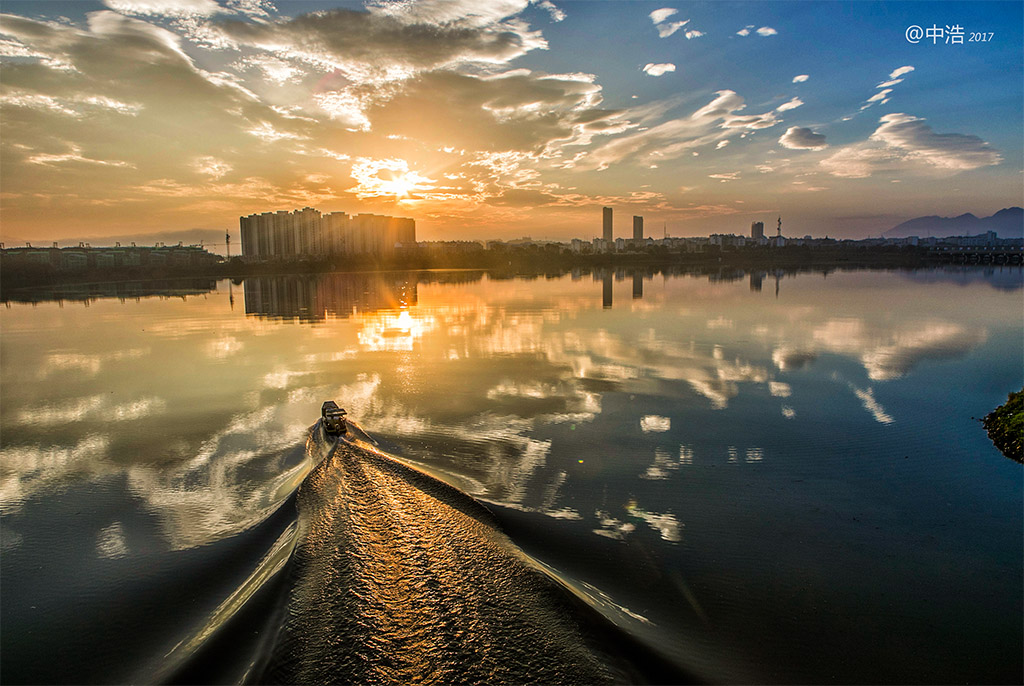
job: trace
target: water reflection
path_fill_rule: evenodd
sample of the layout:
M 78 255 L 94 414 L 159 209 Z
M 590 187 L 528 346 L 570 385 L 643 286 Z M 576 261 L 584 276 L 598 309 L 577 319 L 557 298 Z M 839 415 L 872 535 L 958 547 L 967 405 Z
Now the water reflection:
M 334 275 L 248 278 L 241 284 L 246 306 L 232 310 L 232 285 L 224 281 L 204 297 L 89 300 L 89 308 L 11 303 L 2 312 L 3 357 L 0 412 L 0 544 L 7 559 L 52 538 L 50 521 L 32 515 L 53 509 L 71 512 L 65 525 L 98 561 L 133 560 L 151 549 L 192 550 L 254 526 L 309 468 L 295 451 L 324 399 L 335 398 L 388 448 L 435 470 L 471 494 L 545 525 L 528 540 L 558 533 L 575 546 L 610 545 L 620 567 L 593 570 L 591 592 L 666 628 L 692 614 L 733 640 L 745 630 L 729 624 L 738 607 L 759 608 L 774 601 L 736 576 L 769 580 L 782 597 L 751 626 L 783 615 L 818 621 L 822 614 L 808 610 L 847 566 L 869 580 L 892 574 L 887 536 L 919 545 L 932 531 L 914 517 L 930 518 L 964 495 L 985 447 L 957 422 L 991 399 L 1004 400 L 1003 380 L 1019 373 L 1020 330 L 1005 314 L 1019 308 L 1019 291 L 941 271 L 924 277 L 893 272 L 744 272 L 726 268 L 691 274 L 603 269 L 532 279 L 500 278 L 475 272 Z M 956 489 L 939 485 L 931 463 L 912 472 L 908 457 L 925 455 L 949 473 Z M 887 493 L 873 528 L 859 528 L 862 504 Z M 663 596 L 625 598 L 665 583 Z M 930 484 L 919 492 L 890 491 L 918 480 Z M 737 654 L 772 639 L 755 635 Z M 774 277 L 778 300 L 761 283 Z M 946 554 L 929 543 L 930 560 Z M 962 502 L 957 517 L 972 517 Z
M 395 276 L 378 273 L 334 273 L 329 274 L 246 278 L 243 284 L 246 314 L 279 319 L 297 319 L 303 322 L 320 322 L 329 317 L 345 318 L 361 312 L 371 312 L 383 309 L 395 309 L 413 307 L 417 301 L 417 282 L 406 275 Z

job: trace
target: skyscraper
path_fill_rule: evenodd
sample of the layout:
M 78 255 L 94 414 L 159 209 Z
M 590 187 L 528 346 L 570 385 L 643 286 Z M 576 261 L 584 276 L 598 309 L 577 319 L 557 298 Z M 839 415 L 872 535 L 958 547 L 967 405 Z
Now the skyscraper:
M 643 216 L 633 216 L 633 241 L 639 242 L 643 240 Z
M 603 207 L 603 238 L 608 246 L 613 245 L 612 211 L 612 207 Z
M 751 225 L 751 238 L 755 240 L 764 238 L 764 222 L 753 222 Z

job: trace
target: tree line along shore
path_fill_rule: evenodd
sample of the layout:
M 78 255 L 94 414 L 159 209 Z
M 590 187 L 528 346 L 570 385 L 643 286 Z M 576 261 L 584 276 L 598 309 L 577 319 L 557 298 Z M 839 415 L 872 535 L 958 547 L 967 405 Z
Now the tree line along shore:
M 200 276 L 218 278 L 281 274 L 358 271 L 445 269 L 478 269 L 501 273 L 558 273 L 578 268 L 665 266 L 730 266 L 740 268 L 782 269 L 808 267 L 858 267 L 909 268 L 929 266 L 952 262 L 952 257 L 917 247 L 837 247 L 826 249 L 795 246 L 778 249 L 710 249 L 703 252 L 683 253 L 654 249 L 642 252 L 576 254 L 555 244 L 512 246 L 483 250 L 443 253 L 424 250 L 406 250 L 390 256 L 360 255 L 286 261 L 251 262 L 238 258 L 212 260 L 199 264 L 89 266 L 72 270 L 56 268 L 52 265 L 5 259 L 0 264 L 0 290 L 41 286 L 109 281 L 159 279 Z

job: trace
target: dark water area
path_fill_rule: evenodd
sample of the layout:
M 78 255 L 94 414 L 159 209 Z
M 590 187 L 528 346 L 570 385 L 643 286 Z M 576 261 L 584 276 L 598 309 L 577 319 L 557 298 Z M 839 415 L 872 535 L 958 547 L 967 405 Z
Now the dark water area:
M 918 271 L 656 273 L 615 271 L 501 279 L 474 272 L 343 274 L 250 279 L 153 292 L 145 288 L 7 301 L 0 322 L 0 677 L 1 683 L 688 683 L 1020 683 L 1024 677 L 1024 586 L 1022 469 L 991 446 L 978 420 L 1024 383 L 1020 268 Z M 359 420 L 345 440 L 329 439 L 314 422 L 325 399 L 335 399 Z

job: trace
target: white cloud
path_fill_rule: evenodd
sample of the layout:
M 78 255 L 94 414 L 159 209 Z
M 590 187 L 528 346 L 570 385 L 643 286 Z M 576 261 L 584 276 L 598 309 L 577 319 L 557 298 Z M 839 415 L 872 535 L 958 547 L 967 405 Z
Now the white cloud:
M 776 111 L 781 112 L 794 109 L 803 105 L 804 103 L 800 98 L 794 97 L 789 101 L 783 104 L 776 108 Z
M 648 165 L 687 154 L 696 154 L 696 149 L 731 137 L 738 128 L 747 132 L 771 127 L 779 122 L 773 111 L 750 115 L 737 114 L 746 106 L 743 98 L 730 89 L 716 92 L 716 98 L 688 116 L 683 116 L 621 136 L 599 147 L 590 153 L 577 165 L 578 169 L 604 169 L 612 164 L 635 158 L 637 162 Z
M 701 37 L 705 35 L 705 33 L 697 30 L 691 30 L 684 33 L 685 37 L 689 40 L 697 37 Z
M 490 0 L 484 3 L 477 0 L 420 0 L 416 2 L 384 0 L 370 0 L 366 4 L 370 14 L 380 17 L 388 17 L 409 25 L 418 25 L 480 27 L 495 25 L 523 11 L 529 4 L 529 0 Z
M 744 36 L 744 37 L 750 35 L 751 31 L 754 27 L 754 25 L 749 25 L 737 31 L 737 35 Z
M 879 171 L 916 170 L 924 172 L 952 173 L 1000 164 L 1003 158 L 1000 152 L 976 136 L 953 133 L 936 135 L 923 119 L 897 112 L 880 118 L 880 125 L 867 141 L 844 147 L 820 163 L 831 175 L 850 178 L 865 178 Z
M 565 12 L 556 6 L 549 0 L 544 0 L 538 4 L 538 6 L 548 11 L 553 22 L 562 22 L 566 17 Z
M 809 75 L 805 74 L 795 76 L 792 80 L 793 83 L 798 83 L 805 82 L 809 79 Z
M 66 153 L 55 154 L 45 153 L 40 153 L 27 157 L 25 161 L 31 164 L 50 166 L 57 164 L 70 163 L 78 163 L 101 166 L 134 168 L 136 166 L 126 161 L 116 160 L 104 160 L 87 157 L 82 155 L 82 149 L 76 145 L 69 145 L 70 151 Z
M 876 88 L 884 88 L 893 86 L 902 82 L 905 80 L 901 78 L 899 79 L 895 79 L 886 81 L 881 83 L 876 86 Z
M 790 127 L 779 140 L 779 143 L 786 148 L 795 149 L 802 149 L 819 150 L 827 147 L 826 139 L 824 135 L 814 133 L 811 129 L 799 127 Z
M 674 34 L 681 28 L 688 24 L 690 20 L 684 20 L 684 21 L 665 23 L 657 26 L 659 37 L 666 38 Z
M 716 144 L 716 149 L 721 149 L 725 147 L 731 142 L 727 139 L 718 142 L 717 146 Z
M 658 63 L 660 64 L 649 63 L 643 67 L 642 71 L 651 76 L 659 76 L 669 72 L 674 72 L 676 69 L 675 65 L 671 63 Z
M 653 23 L 657 25 L 665 21 L 669 17 L 678 13 L 678 10 L 670 8 L 663 8 L 652 11 L 649 16 Z
M 104 0 L 104 4 L 108 7 L 124 14 L 132 14 L 146 16 L 183 17 L 198 16 L 209 17 L 222 12 L 229 12 L 212 0 Z
M 720 180 L 721 182 L 725 182 L 729 181 L 738 180 L 741 172 L 737 171 L 735 172 L 721 173 L 713 174 L 709 175 L 709 178 Z
M 757 29 L 758 35 L 765 37 L 775 35 L 777 35 L 777 31 L 773 28 L 766 26 L 764 26 Z
M 881 126 L 872 134 L 871 139 L 901 150 L 912 159 L 921 161 L 938 168 L 959 171 L 999 164 L 1002 160 L 1000 153 L 977 136 L 953 133 L 936 135 L 924 119 L 901 113 L 885 115 L 880 120 Z
M 879 146 L 875 146 L 867 142 L 846 146 L 839 149 L 829 157 L 822 160 L 820 164 L 824 169 L 834 176 L 845 178 L 866 178 L 878 171 L 899 169 L 903 167 L 904 156 L 897 150 Z
M 910 72 L 914 71 L 914 67 L 909 65 L 900 67 L 891 72 L 889 76 L 890 79 L 896 79 Z
M 226 162 L 210 156 L 205 156 L 197 159 L 193 162 L 193 167 L 197 173 L 208 176 L 214 179 L 219 179 L 232 170 L 232 166 Z
M 338 9 L 297 16 L 283 21 L 258 23 L 224 22 L 217 29 L 237 45 L 263 50 L 277 58 L 303 62 L 325 72 L 336 71 L 355 83 L 378 83 L 403 81 L 423 72 L 469 64 L 502 65 L 533 50 L 546 48 L 547 44 L 540 32 L 532 31 L 521 21 L 506 18 L 524 9 L 528 1 L 510 0 L 482 3 L 465 0 L 426 0 L 418 3 L 376 3 L 366 12 Z

